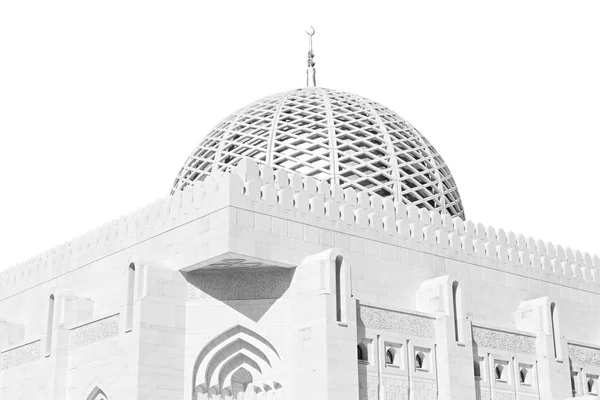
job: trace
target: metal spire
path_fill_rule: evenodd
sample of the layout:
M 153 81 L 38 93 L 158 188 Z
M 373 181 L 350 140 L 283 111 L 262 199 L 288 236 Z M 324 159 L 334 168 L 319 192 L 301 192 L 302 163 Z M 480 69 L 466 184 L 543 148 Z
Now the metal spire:
M 315 63 L 313 59 L 314 55 L 312 49 L 312 37 L 315 33 L 315 29 L 311 25 L 311 32 L 306 31 L 309 37 L 309 48 L 307 64 L 307 82 L 306 87 L 316 87 L 316 72 L 314 67 Z

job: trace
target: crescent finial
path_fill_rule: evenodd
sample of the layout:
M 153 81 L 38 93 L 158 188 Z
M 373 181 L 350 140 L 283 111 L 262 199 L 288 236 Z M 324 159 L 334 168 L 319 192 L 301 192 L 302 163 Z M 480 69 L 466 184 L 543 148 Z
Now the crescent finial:
M 314 67 L 315 66 L 313 50 L 312 45 L 312 38 L 315 32 L 314 26 L 310 26 L 310 30 L 305 30 L 309 37 L 309 48 L 307 64 L 308 65 L 307 72 L 307 87 L 316 87 L 316 76 L 315 78 L 316 73 Z

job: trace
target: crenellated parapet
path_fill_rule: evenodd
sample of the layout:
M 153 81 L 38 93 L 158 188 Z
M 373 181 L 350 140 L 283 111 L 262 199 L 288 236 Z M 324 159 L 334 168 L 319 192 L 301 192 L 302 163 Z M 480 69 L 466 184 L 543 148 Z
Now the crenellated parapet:
M 281 215 L 287 218 L 388 243 L 411 248 L 521 275 L 584 290 L 597 291 L 597 272 L 600 267 L 600 258 L 557 245 L 470 221 L 406 204 L 390 197 L 383 198 L 375 194 L 346 189 L 297 174 L 289 175 L 280 169 L 274 174 L 270 166 L 260 166 L 251 160 L 245 160 L 232 172 L 244 181 L 245 207 L 276 215 Z
M 0 296 L 4 297 L 30 286 L 49 280 L 102 258 L 147 240 L 228 206 L 249 210 L 334 231 L 342 232 L 395 246 L 401 246 L 535 279 L 598 293 L 600 282 L 597 272 L 600 268 L 600 258 L 596 256 L 491 227 L 403 203 L 393 198 L 360 192 L 297 174 L 289 174 L 280 169 L 275 171 L 268 165 L 259 166 L 254 160 L 246 159 L 241 161 L 233 171 L 198 182 L 95 229 L 77 238 L 0 273 Z
M 228 205 L 234 206 L 243 204 L 243 185 L 237 176 L 226 174 L 215 179 L 210 179 L 199 185 L 191 186 L 185 190 L 159 199 L 133 212 L 114 220 L 19 264 L 0 271 L 0 297 L 4 298 L 24 289 L 53 279 L 76 269 L 150 239 Z

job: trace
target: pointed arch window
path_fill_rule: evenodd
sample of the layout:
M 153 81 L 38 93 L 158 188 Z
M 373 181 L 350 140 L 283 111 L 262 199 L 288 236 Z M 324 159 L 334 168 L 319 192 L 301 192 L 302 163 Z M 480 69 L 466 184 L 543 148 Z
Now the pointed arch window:
M 561 337 L 560 331 L 559 314 L 559 310 L 555 302 L 550 303 L 550 315 L 551 331 L 553 343 L 553 347 L 554 353 L 555 358 L 560 360 L 562 357 L 562 351 L 560 339 Z
M 503 377 L 504 369 L 502 365 L 497 365 L 495 369 L 495 377 L 497 381 L 503 381 Z
M 478 380 L 482 379 L 481 378 L 481 369 L 480 364 L 478 360 L 474 360 L 473 364 L 474 370 L 474 377 Z
M 129 332 L 132 330 L 133 320 L 133 306 L 134 300 L 135 278 L 135 263 L 130 263 L 127 270 L 127 277 L 126 298 L 125 321 L 125 332 Z
M 395 352 L 393 348 L 389 348 L 386 352 L 386 364 L 391 365 L 395 364 L 394 363 L 395 357 Z
M 520 385 L 525 386 L 532 387 L 534 383 L 534 377 L 533 379 L 534 369 L 534 364 L 529 364 L 519 363 L 518 366 L 519 375 L 519 379 Z
M 454 331 L 455 341 L 462 342 L 462 330 L 460 326 L 461 306 L 460 293 L 459 284 L 456 280 L 452 284 L 452 307 L 453 315 Z
M 511 369 L 512 371 L 511 365 L 509 361 L 499 360 L 495 360 L 494 377 L 496 382 L 505 383 L 511 383 Z
M 414 369 L 417 371 L 421 371 L 425 372 L 430 370 L 431 363 L 430 362 L 431 356 L 432 358 L 431 348 L 419 347 L 414 346 Z
M 368 362 L 368 349 L 365 343 L 359 343 L 357 346 L 357 358 L 359 361 Z
M 598 375 L 586 374 L 586 379 L 587 393 L 589 394 L 598 395 L 598 386 L 597 388 L 598 382 Z
M 54 305 L 55 299 L 54 294 L 50 294 L 48 302 L 47 321 L 46 333 L 45 348 L 45 356 L 48 357 L 51 353 L 53 328 L 54 310 Z
M 418 369 L 423 369 L 424 367 L 425 357 L 423 353 L 421 352 L 420 352 L 416 354 L 415 359 L 415 368 Z
M 346 272 L 343 268 L 343 256 L 337 256 L 335 260 L 335 292 L 336 314 L 336 322 L 344 322 L 346 318 L 346 309 L 344 300 L 346 296 L 346 291 L 347 289 L 344 284 L 345 279 L 344 278 Z
M 581 391 L 581 387 L 580 384 L 581 380 L 580 378 L 579 371 L 578 371 L 574 369 L 572 363 L 572 361 L 569 357 L 569 366 L 571 371 L 570 376 L 571 385 L 571 389 L 573 397 L 577 397 Z
M 393 342 L 389 342 L 385 341 L 383 347 L 385 351 L 384 356 L 385 362 L 385 366 L 392 368 L 404 368 L 403 364 L 405 359 L 404 352 L 404 347 L 402 343 Z
M 486 381 L 494 378 L 493 372 L 489 370 L 489 359 L 485 356 L 480 356 L 474 353 L 473 364 L 473 373 L 475 381 Z

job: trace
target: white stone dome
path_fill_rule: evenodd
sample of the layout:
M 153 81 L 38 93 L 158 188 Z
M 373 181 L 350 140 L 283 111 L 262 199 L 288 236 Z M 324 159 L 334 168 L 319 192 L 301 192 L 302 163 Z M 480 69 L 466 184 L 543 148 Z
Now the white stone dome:
M 217 125 L 201 142 L 187 159 L 174 182 L 173 190 L 181 190 L 195 181 L 202 181 L 211 174 L 232 169 L 242 158 L 252 158 L 260 164 L 269 164 L 275 169 L 282 169 L 338 184 L 344 189 L 349 187 L 385 197 L 392 196 L 426 209 L 449 213 L 464 219 L 463 205 L 454 180 L 445 162 L 429 141 L 404 119 L 388 108 L 368 99 L 351 94 L 318 87 L 308 87 L 270 96 L 257 101 L 235 112 Z

